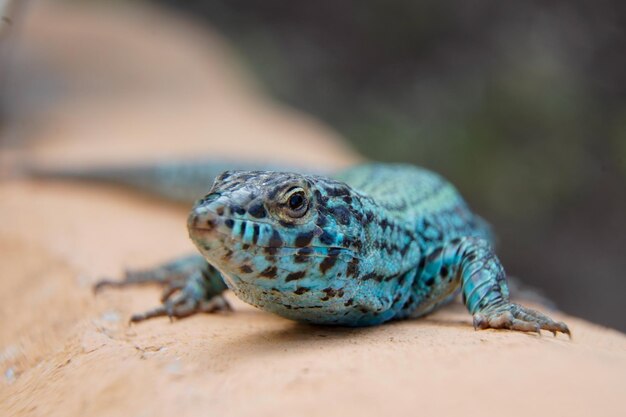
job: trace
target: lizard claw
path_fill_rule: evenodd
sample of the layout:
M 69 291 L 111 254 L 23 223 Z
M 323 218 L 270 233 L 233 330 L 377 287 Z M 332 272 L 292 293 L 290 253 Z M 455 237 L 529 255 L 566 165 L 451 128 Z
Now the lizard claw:
M 102 278 L 93 285 L 92 289 L 94 294 L 98 294 L 104 289 L 108 287 L 118 287 L 123 285 L 123 281 L 111 280 L 113 279 L 106 278 Z

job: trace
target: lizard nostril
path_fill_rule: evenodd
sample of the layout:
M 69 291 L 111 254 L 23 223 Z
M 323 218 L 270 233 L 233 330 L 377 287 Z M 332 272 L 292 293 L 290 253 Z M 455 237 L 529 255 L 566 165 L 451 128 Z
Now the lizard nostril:
M 218 219 L 214 212 L 209 211 L 205 208 L 195 208 L 189 215 L 187 224 L 189 229 L 198 230 L 210 231 L 214 229 L 218 226 Z

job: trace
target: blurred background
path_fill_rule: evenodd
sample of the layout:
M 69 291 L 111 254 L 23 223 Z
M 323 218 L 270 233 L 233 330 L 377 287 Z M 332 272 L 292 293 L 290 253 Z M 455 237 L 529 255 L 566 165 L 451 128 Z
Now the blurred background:
M 325 122 L 366 159 L 415 163 L 442 173 L 457 186 L 473 208 L 492 223 L 499 238 L 499 252 L 508 272 L 530 285 L 541 288 L 563 311 L 626 331 L 626 61 L 626 4 L 620 1 L 482 2 L 393 0 L 389 1 L 356 0 L 311 2 L 279 0 L 184 1 L 154 0 L 143 2 L 217 34 L 230 47 L 256 87 L 275 100 Z M 15 113 L 13 97 L 19 96 L 19 88 L 0 73 L 4 94 L 0 94 L 0 125 Z M 125 2 L 90 2 L 121 8 Z M 0 45 L 0 60 L 7 55 L 7 45 Z M 0 135 L 5 144 L 10 141 L 6 128 Z M 189 75 L 181 70 L 176 76 L 183 79 Z

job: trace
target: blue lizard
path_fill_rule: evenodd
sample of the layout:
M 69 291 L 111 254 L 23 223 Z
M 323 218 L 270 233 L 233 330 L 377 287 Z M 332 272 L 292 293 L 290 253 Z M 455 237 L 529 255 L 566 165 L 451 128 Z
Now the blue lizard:
M 101 281 L 96 288 L 158 281 L 165 285 L 162 306 L 130 318 L 135 322 L 158 316 L 183 317 L 200 312 L 210 312 L 231 308 L 221 294 L 228 287 L 242 300 L 259 308 L 290 319 L 317 324 L 359 326 L 380 324 L 386 321 L 426 315 L 461 293 L 463 302 L 472 315 L 475 328 L 500 328 L 533 332 L 543 330 L 571 334 L 566 324 L 554 321 L 541 313 L 510 302 L 504 270 L 492 247 L 490 229 L 482 219 L 472 213 L 456 189 L 439 175 L 413 166 L 396 164 L 366 164 L 340 172 L 332 178 L 313 175 L 267 171 L 227 171 L 218 176 L 208 194 L 196 202 L 188 218 L 189 235 L 201 254 L 174 261 L 152 270 L 129 272 L 123 281 Z

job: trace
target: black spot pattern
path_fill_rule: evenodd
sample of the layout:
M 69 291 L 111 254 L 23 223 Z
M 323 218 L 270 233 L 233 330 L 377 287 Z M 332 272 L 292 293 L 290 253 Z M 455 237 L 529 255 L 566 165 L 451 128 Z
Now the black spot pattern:
M 263 204 L 261 203 L 253 203 L 248 209 L 248 213 L 253 217 L 258 219 L 265 218 L 267 214 L 267 213 Z
M 277 273 L 277 267 L 275 266 L 269 266 L 259 274 L 261 277 L 270 278 L 275 278 Z
M 293 272 L 287 275 L 287 276 L 285 279 L 286 282 L 288 282 L 301 279 L 306 275 L 306 271 L 296 271 L 298 272 Z
M 314 236 L 314 235 L 313 231 L 308 231 L 300 234 L 296 237 L 295 242 L 295 246 L 298 247 L 302 247 L 309 246 Z

